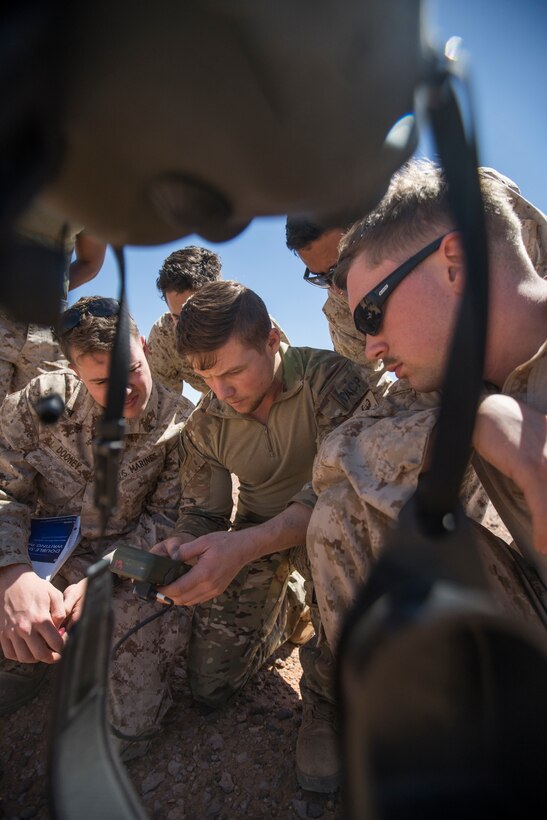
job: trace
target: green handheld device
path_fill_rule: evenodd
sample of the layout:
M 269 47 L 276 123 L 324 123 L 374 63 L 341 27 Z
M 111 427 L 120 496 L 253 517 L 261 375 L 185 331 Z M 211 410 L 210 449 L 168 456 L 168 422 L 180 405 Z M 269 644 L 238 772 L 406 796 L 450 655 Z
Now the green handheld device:
M 130 578 L 136 581 L 146 582 L 154 586 L 162 586 L 170 584 L 183 574 L 189 571 L 191 567 L 167 557 L 153 554 L 146 551 L 127 546 L 122 546 L 105 556 L 110 562 L 110 570 L 121 577 Z

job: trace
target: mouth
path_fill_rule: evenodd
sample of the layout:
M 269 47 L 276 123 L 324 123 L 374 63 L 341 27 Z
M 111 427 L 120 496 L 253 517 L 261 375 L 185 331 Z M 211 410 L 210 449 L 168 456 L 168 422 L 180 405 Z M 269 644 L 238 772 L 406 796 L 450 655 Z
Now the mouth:
M 133 407 L 136 403 L 138 399 L 138 395 L 139 394 L 135 393 L 129 397 L 125 402 L 124 407 L 127 409 Z

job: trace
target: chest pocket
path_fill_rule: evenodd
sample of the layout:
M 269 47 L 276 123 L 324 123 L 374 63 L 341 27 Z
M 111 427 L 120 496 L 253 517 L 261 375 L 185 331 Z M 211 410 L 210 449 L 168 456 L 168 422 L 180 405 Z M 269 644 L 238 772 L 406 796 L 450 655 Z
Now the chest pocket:
M 53 504 L 78 497 L 82 498 L 87 485 L 92 479 L 92 471 L 61 443 L 54 442 L 50 447 L 46 447 L 27 453 L 26 460 L 38 472 L 38 480 L 40 487 L 40 495 L 46 504 Z

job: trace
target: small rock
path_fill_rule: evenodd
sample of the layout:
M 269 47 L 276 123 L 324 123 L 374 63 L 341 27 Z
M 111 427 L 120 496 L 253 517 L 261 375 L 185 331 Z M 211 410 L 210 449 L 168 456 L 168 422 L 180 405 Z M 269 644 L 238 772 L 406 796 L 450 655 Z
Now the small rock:
M 224 739 L 220 734 L 216 733 L 211 736 L 209 744 L 213 750 L 218 751 L 222 750 L 224 747 Z
M 173 796 L 177 799 L 179 799 L 189 792 L 189 787 L 188 783 L 184 782 L 179 782 L 173 785 L 172 792 Z
M 241 713 L 241 712 L 236 715 L 236 722 L 238 723 L 242 723 L 246 721 L 247 720 L 247 716 L 245 713 Z
M 231 794 L 234 790 L 234 783 L 232 778 L 229 772 L 224 771 L 221 776 L 219 781 L 219 785 L 222 790 L 225 794 Z
M 236 756 L 236 762 L 239 764 L 243 764 L 247 762 L 248 760 L 248 752 L 244 751 L 242 752 Z
M 293 715 L 293 710 L 289 708 L 281 707 L 283 708 L 278 709 L 275 716 L 279 720 L 285 720 L 290 719 Z
M 157 772 L 151 774 L 142 781 L 141 790 L 143 795 L 154 791 L 165 778 L 165 772 Z
M 310 802 L 307 809 L 308 817 L 313 818 L 320 818 L 324 816 L 324 809 L 322 805 L 314 802 Z
M 222 810 L 222 803 L 217 799 L 215 799 L 208 808 L 206 813 L 208 817 L 214 817 L 218 815 Z
M 173 759 L 169 761 L 167 768 L 168 773 L 171 777 L 176 778 L 179 774 L 182 768 L 181 763 Z
M 307 805 L 306 801 L 301 800 L 297 799 L 292 799 L 292 805 L 297 817 L 302 818 L 307 818 Z
M 270 794 L 270 784 L 265 781 L 261 781 L 257 788 L 257 794 L 259 798 L 267 798 Z
M 276 668 L 284 668 L 286 665 L 285 661 L 283 659 L 279 658 L 277 658 L 276 660 L 275 658 L 274 664 Z

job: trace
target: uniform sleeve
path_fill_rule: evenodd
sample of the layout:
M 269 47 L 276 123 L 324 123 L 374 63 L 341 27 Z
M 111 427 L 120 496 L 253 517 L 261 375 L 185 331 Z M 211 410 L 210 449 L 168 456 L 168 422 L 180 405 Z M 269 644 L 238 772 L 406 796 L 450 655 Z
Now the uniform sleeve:
M 32 448 L 37 436 L 35 418 L 28 399 L 28 389 L 7 396 L 0 410 L 0 566 L 7 566 L 16 563 L 30 563 L 27 547 L 30 530 L 30 520 L 37 501 L 36 472 L 25 459 L 25 451 Z
M 0 358 L 0 404 L 4 401 L 5 397 L 10 393 L 15 368 L 13 363 Z
M 176 528 L 178 532 L 188 533 L 197 537 L 211 532 L 228 529 L 233 506 L 232 493 L 232 481 L 230 473 L 207 452 L 206 443 L 203 427 L 200 423 L 201 414 L 198 409 L 189 421 L 181 436 L 180 446 L 181 506 Z
M 169 338 L 166 329 L 156 322 L 151 329 L 147 343 L 147 358 L 150 368 L 153 377 L 168 389 L 178 394 L 182 393 L 182 378 L 176 366 L 176 353 L 173 330 L 173 340 Z
M 12 392 L 12 386 L 17 363 L 21 350 L 25 342 L 26 338 L 27 325 L 15 321 L 2 311 L 0 311 L 0 404 L 9 393 Z

